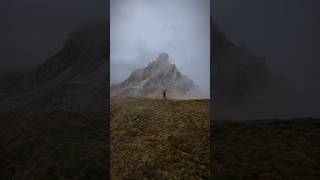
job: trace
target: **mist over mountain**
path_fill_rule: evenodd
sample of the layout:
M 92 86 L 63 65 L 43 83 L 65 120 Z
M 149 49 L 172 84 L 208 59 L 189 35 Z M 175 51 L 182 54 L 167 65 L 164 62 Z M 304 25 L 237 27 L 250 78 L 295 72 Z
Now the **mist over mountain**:
M 61 50 L 39 66 L 25 73 L 15 74 L 2 79 L 0 86 L 0 108 L 16 108 L 53 109 L 86 110 L 105 110 L 107 105 L 106 101 L 109 87 L 108 79 L 109 74 L 107 71 L 109 62 L 108 31 L 108 22 L 91 23 L 71 33 Z M 274 74 L 268 66 L 267 60 L 255 56 L 244 46 L 235 45 L 228 37 L 221 32 L 215 23 L 211 22 L 212 29 L 211 44 L 212 59 L 211 68 L 211 96 L 214 100 L 215 118 L 220 119 L 268 118 L 275 117 L 296 117 L 315 114 L 315 109 L 310 108 L 309 114 L 299 112 L 299 102 L 303 102 L 293 98 L 290 90 L 286 85 L 286 81 L 281 77 Z M 149 64 L 148 68 L 135 70 L 127 80 L 111 88 L 113 96 L 117 88 L 121 94 L 130 94 L 154 97 L 160 95 L 162 82 L 169 90 L 172 86 L 177 93 L 176 97 L 183 97 L 187 91 L 197 84 L 187 78 L 172 63 L 165 63 L 167 68 L 168 76 L 150 72 L 162 72 L 157 68 L 160 63 L 154 62 Z M 147 90 L 142 92 L 137 88 L 145 86 Z M 180 83 L 174 84 L 175 80 Z M 147 80 L 142 83 L 142 79 Z M 168 95 L 170 96 L 170 89 Z
M 102 0 L 89 1 L 87 0 L 56 0 L 52 1 L 32 0 L 27 1 L 15 0 L 2 0 L 0 8 L 0 19 L 2 23 L 2 27 L 0 30 L 0 36 L 1 40 L 0 47 L 1 51 L 0 74 L 5 74 L 20 73 L 31 69 L 46 61 L 51 56 L 61 50 L 63 44 L 67 39 L 70 33 L 76 29 L 86 23 L 98 20 L 102 20 L 108 18 L 109 12 L 109 5 L 108 1 Z
M 212 90 L 214 102 L 213 110 L 214 110 L 214 119 L 252 119 L 281 118 L 290 116 L 289 109 L 277 103 L 281 100 L 283 103 L 289 99 L 288 94 L 289 92 L 284 79 L 280 76 L 274 74 L 267 65 L 267 61 L 254 55 L 244 46 L 240 46 L 235 44 L 225 35 L 219 30 L 218 26 L 215 22 L 211 22 L 212 29 L 211 44 L 212 44 L 211 48 L 213 64 L 212 62 L 211 80 L 214 88 Z
M 130 96 L 143 97 L 158 98 L 162 98 L 162 91 L 166 90 L 168 98 L 177 99 L 186 99 L 205 98 L 209 98 L 209 95 L 201 94 L 201 89 L 192 82 L 189 78 L 181 73 L 175 65 L 170 63 L 169 55 L 165 53 L 160 53 L 158 57 L 155 61 L 150 62 L 146 67 L 134 70 L 128 78 L 119 84 L 111 87 L 111 96 Z
M 110 58 L 111 84 L 117 84 L 125 80 L 133 70 L 144 67 L 151 61 L 156 59 L 159 53 L 164 52 L 170 55 L 170 62 L 176 65 L 181 73 L 187 76 L 191 79 L 208 94 L 210 93 L 210 0 L 204 0 L 199 3 L 197 0 L 183 0 L 167 1 L 157 0 L 153 1 L 145 0 L 126 1 L 110 0 L 110 17 L 111 21 L 110 38 L 110 47 L 111 51 Z
M 212 40 L 213 65 L 213 88 L 215 98 L 242 99 L 251 99 L 269 95 L 272 90 L 277 91 L 281 89 L 280 84 L 284 82 L 281 77 L 274 74 L 272 72 L 269 68 L 265 59 L 256 56 L 249 52 L 249 50 L 244 46 L 240 46 L 236 45 L 231 41 L 222 33 L 219 30 L 218 25 L 212 22 Z
M 105 111 L 107 105 L 108 75 L 107 71 L 108 67 L 108 62 L 107 58 L 109 53 L 108 38 L 109 31 L 108 22 L 101 21 L 90 23 L 71 33 L 69 37 L 59 52 L 48 59 L 42 64 L 27 72 L 9 76 L 2 80 L 0 85 L 0 108 L 23 108 L 49 110 L 50 109 L 78 110 L 85 111 Z
M 279 75 L 274 73 L 268 65 L 269 61 L 258 57 L 252 54 L 245 46 L 237 45 L 230 40 L 226 35 L 221 32 L 217 24 L 212 21 L 211 24 L 212 28 L 211 45 L 212 59 L 213 61 L 211 74 L 213 87 L 212 91 L 215 103 L 214 108 L 214 117 L 217 119 L 261 119 L 303 117 L 316 117 L 320 116 L 317 106 L 314 100 L 307 99 L 306 96 L 299 95 L 290 85 L 287 79 Z
M 319 12 L 317 9 L 319 2 L 315 1 L 281 0 L 275 7 L 275 2 L 267 0 L 256 1 L 248 0 L 241 1 L 233 0 L 226 0 L 224 1 L 213 1 L 212 6 L 211 18 L 219 25 L 220 32 L 234 44 L 240 48 L 243 43 L 250 53 L 258 57 L 265 57 L 268 69 L 272 74 L 277 75 L 276 80 L 283 88 L 271 85 L 271 90 L 268 88 L 262 88 L 270 94 L 261 98 L 259 105 L 248 106 L 243 109 L 247 105 L 238 106 L 226 111 L 233 112 L 235 117 L 241 112 L 247 114 L 251 114 L 250 119 L 259 115 L 263 118 L 272 117 L 288 118 L 295 117 L 320 117 L 320 112 L 318 107 L 320 106 L 319 83 L 319 73 L 318 69 L 319 63 L 319 54 L 317 42 L 319 42 Z M 225 47 L 220 48 L 225 49 Z
M 107 105 L 106 101 L 108 94 L 108 79 L 109 73 L 107 73 L 109 59 L 108 34 L 108 23 L 103 22 L 89 24 L 71 33 L 60 52 L 54 55 L 42 64 L 28 72 L 6 77 L 2 81 L 0 90 L 1 94 L 0 106 L 8 108 L 22 108 L 26 107 L 30 108 L 49 109 L 94 110 L 105 110 Z M 230 114 L 230 106 L 239 101 L 258 100 L 262 101 L 272 92 L 278 92 L 278 90 L 273 90 L 279 79 L 270 72 L 264 60 L 251 55 L 246 48 L 235 45 L 212 24 L 212 57 L 213 62 L 211 74 L 213 82 L 211 82 L 213 86 L 212 92 L 216 109 L 223 108 L 216 115 L 221 111 L 221 117 L 225 117 Z M 189 77 L 184 76 L 172 62 L 168 55 L 163 54 L 158 57 L 156 61 L 152 62 L 146 67 L 135 71 L 130 75 L 128 79 L 117 85 L 113 86 L 111 95 L 137 95 L 158 98 L 162 96 L 161 89 L 165 88 L 168 89 L 168 95 L 177 98 L 208 98 L 209 95 L 198 91 L 197 84 L 192 81 Z M 219 103 L 220 99 L 223 99 L 223 103 Z M 163 70 L 159 67 L 165 67 Z

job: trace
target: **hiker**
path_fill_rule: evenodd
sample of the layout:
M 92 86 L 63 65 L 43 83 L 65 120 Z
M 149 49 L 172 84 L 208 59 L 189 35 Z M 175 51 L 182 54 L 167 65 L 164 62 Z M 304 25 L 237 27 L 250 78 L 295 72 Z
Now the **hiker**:
M 166 90 L 165 89 L 162 91 L 163 97 L 162 99 L 167 99 L 166 94 Z

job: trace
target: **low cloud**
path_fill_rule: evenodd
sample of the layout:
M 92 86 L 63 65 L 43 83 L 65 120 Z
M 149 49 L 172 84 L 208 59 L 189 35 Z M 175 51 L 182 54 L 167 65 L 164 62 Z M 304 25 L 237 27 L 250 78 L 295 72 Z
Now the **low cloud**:
M 111 0 L 111 43 L 111 83 L 118 83 L 128 77 L 132 70 L 137 68 L 144 67 L 151 61 L 155 60 L 159 53 L 164 52 L 168 53 L 170 57 L 170 61 L 175 64 L 182 73 L 191 79 L 206 92 L 209 93 L 210 89 L 210 0 L 205 0 L 201 1 L 195 0 L 123 0 Z

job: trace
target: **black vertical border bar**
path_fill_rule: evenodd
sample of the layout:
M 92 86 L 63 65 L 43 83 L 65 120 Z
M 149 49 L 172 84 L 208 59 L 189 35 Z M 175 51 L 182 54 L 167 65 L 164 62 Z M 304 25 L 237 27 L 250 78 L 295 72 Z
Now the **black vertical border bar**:
M 106 176 L 107 174 L 107 180 L 111 179 L 110 173 L 111 173 L 110 169 L 111 161 L 110 146 L 111 142 L 110 129 L 110 120 L 111 116 L 110 111 L 110 0 L 106 0 L 107 2 L 107 14 L 106 12 L 107 19 L 106 23 L 107 29 L 107 36 L 106 34 L 107 40 L 106 38 L 107 44 L 106 56 L 107 66 L 107 72 L 106 76 L 108 85 L 107 86 L 107 91 L 106 89 L 107 97 L 106 101 L 107 105 L 106 107 L 107 123 L 107 128 L 106 126 L 107 136 L 106 140 L 107 146 L 107 163 L 106 161 L 107 165 L 106 170 L 107 171 Z
M 213 131 L 214 123 L 213 125 L 214 120 L 213 116 L 214 98 L 214 77 L 215 79 L 214 72 L 214 53 L 213 49 L 214 44 L 213 29 L 213 23 L 214 17 L 213 19 L 214 11 L 214 0 L 210 0 L 210 35 L 209 33 L 210 39 L 210 103 L 209 107 L 210 121 L 210 135 L 209 139 L 210 153 L 210 159 L 209 168 L 210 174 L 209 179 L 214 179 L 213 176 L 214 171 L 213 166 L 213 158 L 214 144 L 213 140 L 214 130 Z

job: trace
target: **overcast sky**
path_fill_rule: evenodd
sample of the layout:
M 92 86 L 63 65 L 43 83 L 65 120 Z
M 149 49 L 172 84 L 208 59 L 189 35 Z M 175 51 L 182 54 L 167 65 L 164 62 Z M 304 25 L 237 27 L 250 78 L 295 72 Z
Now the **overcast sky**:
M 175 64 L 182 73 L 191 79 L 205 91 L 209 92 L 210 82 L 210 0 L 116 0 L 111 0 L 110 4 L 111 42 L 111 83 L 118 83 L 127 78 L 134 69 L 145 66 L 156 58 L 160 52 L 165 52 L 169 54 L 171 62 Z

